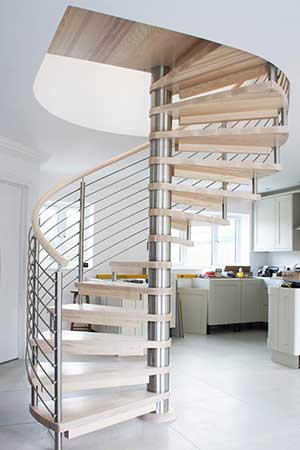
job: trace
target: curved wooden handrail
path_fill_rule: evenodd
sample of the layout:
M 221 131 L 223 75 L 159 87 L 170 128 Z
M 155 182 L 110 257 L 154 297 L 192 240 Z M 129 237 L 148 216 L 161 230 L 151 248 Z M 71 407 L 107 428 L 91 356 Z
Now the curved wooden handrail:
M 144 150 L 149 146 L 149 141 L 132 149 L 114 157 L 90 169 L 84 171 L 75 176 L 70 177 L 66 180 L 58 184 L 53 188 L 45 193 L 38 201 L 33 209 L 32 216 L 32 229 L 35 236 L 39 243 L 48 254 L 50 256 L 56 261 L 59 266 L 64 267 L 68 265 L 68 260 L 61 255 L 49 242 L 44 235 L 39 224 L 39 212 L 43 205 L 52 198 L 55 194 L 76 181 L 77 181 L 104 168 L 114 164 Z

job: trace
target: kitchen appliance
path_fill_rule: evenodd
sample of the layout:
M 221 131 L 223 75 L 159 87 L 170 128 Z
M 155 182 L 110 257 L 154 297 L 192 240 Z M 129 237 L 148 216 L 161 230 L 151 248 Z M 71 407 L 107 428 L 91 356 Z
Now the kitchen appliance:
M 279 269 L 279 267 L 278 266 L 274 266 L 264 265 L 258 269 L 258 276 L 263 277 L 272 277 L 274 273 L 278 273 Z
M 300 264 L 295 264 L 294 268 L 292 269 L 296 272 L 300 272 Z

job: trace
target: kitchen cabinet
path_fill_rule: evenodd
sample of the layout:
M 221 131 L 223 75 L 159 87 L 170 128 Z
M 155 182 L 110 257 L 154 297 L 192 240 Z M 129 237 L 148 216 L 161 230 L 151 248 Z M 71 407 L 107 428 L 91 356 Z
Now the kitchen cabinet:
M 258 322 L 267 322 L 267 308 L 268 296 L 267 289 L 263 280 L 252 279 L 250 280 L 245 280 L 241 284 L 241 323 Z
M 241 283 L 234 280 L 219 280 L 210 282 L 211 288 L 209 297 L 208 320 L 208 325 L 235 324 L 241 323 Z
M 267 288 L 264 280 L 255 278 L 251 279 L 228 279 L 199 279 L 195 280 L 197 287 L 208 290 L 208 325 L 215 325 L 234 324 L 258 322 L 268 322 L 268 301 Z
M 299 368 L 300 342 L 300 290 L 296 289 L 269 287 L 269 320 L 268 343 L 269 348 L 272 350 L 272 360 L 290 367 Z
M 288 251 L 292 249 L 293 245 L 293 226 L 292 215 L 293 211 L 292 202 L 292 194 L 279 196 L 274 198 L 275 202 L 275 249 L 282 251 Z
M 193 333 L 203 335 L 205 335 L 207 331 L 207 317 L 208 295 L 208 289 L 188 288 L 178 288 L 178 296 L 180 297 L 182 309 L 184 331 L 187 333 Z
M 254 209 L 253 230 L 254 234 L 253 240 L 254 246 L 254 251 L 268 251 L 272 248 L 274 248 L 275 242 L 275 228 L 274 224 L 275 218 L 275 205 L 274 198 L 264 198 L 253 205 Z
M 296 230 L 296 226 L 300 224 L 300 193 L 296 193 L 265 197 L 260 201 L 256 202 L 253 207 L 253 251 L 257 252 L 280 251 L 291 251 L 300 249 L 300 231 Z

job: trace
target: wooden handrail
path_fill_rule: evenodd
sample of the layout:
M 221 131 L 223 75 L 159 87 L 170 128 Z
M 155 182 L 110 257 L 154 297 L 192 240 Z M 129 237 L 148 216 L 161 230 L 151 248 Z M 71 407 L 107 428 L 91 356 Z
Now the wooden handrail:
M 32 211 L 32 229 L 35 236 L 39 243 L 48 254 L 50 256 L 56 261 L 59 266 L 64 267 L 68 265 L 68 260 L 61 255 L 50 243 L 43 234 L 39 222 L 39 216 L 40 210 L 46 202 L 50 200 L 55 194 L 76 181 L 96 172 L 117 162 L 125 159 L 144 150 L 149 146 L 149 141 L 110 159 L 90 169 L 85 170 L 77 175 L 68 178 L 64 181 L 58 184 L 53 188 L 44 194 L 38 201 Z

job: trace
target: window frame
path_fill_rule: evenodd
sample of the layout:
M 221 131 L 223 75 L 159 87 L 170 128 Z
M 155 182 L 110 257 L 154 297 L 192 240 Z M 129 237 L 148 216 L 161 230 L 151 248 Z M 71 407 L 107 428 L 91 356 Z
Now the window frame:
M 228 215 L 228 220 L 235 220 L 234 243 L 234 262 L 228 262 L 228 264 L 237 265 L 241 264 L 244 265 L 249 264 L 250 258 L 251 243 L 250 232 L 250 214 L 240 213 L 233 213 Z M 199 265 L 203 267 L 212 266 L 210 267 L 224 266 L 224 264 L 217 261 L 218 230 L 221 225 L 213 224 L 209 225 L 211 228 L 210 258 L 210 265 L 203 264 Z M 247 258 L 245 258 L 246 252 L 243 256 L 240 252 L 242 247 L 240 244 L 242 238 L 242 234 L 243 218 L 247 220 L 247 225 L 249 228 L 249 245 L 247 245 Z M 180 258 L 180 262 L 175 262 L 175 265 L 182 268 L 187 267 L 192 267 L 191 263 L 187 261 L 188 257 L 187 256 L 189 249 L 185 247 L 181 249 Z M 192 228 L 197 226 L 198 225 L 193 225 Z M 183 235 L 183 232 L 180 233 Z M 193 229 L 192 234 L 193 236 Z

